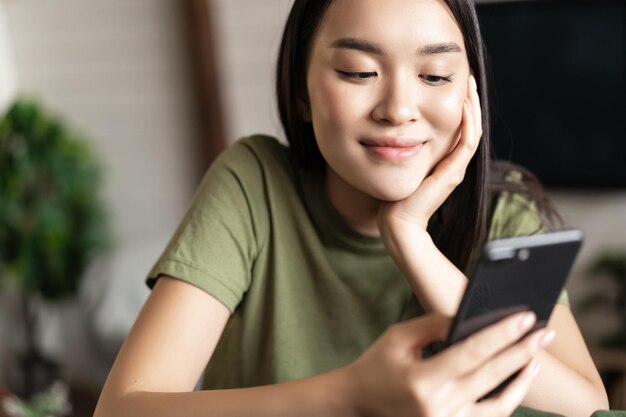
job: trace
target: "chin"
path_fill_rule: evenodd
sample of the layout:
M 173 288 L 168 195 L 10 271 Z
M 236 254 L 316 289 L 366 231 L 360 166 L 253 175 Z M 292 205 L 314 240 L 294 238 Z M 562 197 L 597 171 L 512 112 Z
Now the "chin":
M 421 182 L 417 184 L 408 184 L 397 186 L 392 187 L 388 187 L 384 189 L 376 189 L 371 195 L 375 198 L 382 201 L 392 202 L 404 200 L 410 196 L 416 191 L 419 186 Z

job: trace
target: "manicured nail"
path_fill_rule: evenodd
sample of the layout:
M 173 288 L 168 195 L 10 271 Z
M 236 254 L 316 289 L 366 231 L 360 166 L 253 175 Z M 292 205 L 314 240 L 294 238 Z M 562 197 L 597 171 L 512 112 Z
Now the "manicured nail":
M 535 322 L 535 314 L 531 312 L 526 312 L 522 317 L 520 321 L 520 329 L 523 330 L 527 330 L 531 328 Z
M 473 89 L 473 90 L 477 90 L 477 84 L 474 76 L 472 75 L 470 75 L 470 82 Z
M 556 334 L 555 330 L 550 330 L 540 338 L 539 345 L 540 348 L 544 348 L 550 344 L 554 339 L 556 335 Z

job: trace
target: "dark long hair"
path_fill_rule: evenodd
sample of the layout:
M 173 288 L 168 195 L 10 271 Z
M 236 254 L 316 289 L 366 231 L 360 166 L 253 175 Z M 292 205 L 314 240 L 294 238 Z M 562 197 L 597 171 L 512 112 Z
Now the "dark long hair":
M 469 66 L 476 79 L 481 100 L 483 133 L 482 139 L 476 153 L 468 165 L 464 179 L 433 217 L 433 222 L 438 223 L 432 234 L 434 241 L 441 251 L 462 271 L 468 272 L 476 251 L 485 238 L 488 218 L 490 171 L 490 121 L 483 44 L 475 9 L 471 0 L 445 0 L 462 32 Z M 285 27 L 279 51 L 276 75 L 276 93 L 280 118 L 291 149 L 301 166 L 311 170 L 325 170 L 325 162 L 318 148 L 311 123 L 304 121 L 300 112 L 301 102 L 306 96 L 306 79 L 307 63 L 313 37 L 332 0 L 295 0 Z

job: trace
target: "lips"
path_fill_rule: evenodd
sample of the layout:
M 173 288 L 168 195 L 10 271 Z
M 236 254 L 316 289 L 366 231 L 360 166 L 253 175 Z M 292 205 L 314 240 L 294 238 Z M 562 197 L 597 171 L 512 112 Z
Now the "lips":
M 370 154 L 380 159 L 388 161 L 405 161 L 414 157 L 419 153 L 425 142 L 420 140 L 401 138 L 383 137 L 385 138 L 372 138 L 362 139 L 360 142 Z
M 398 148 L 413 147 L 422 144 L 424 141 L 413 139 L 406 138 L 388 137 L 383 137 L 379 138 L 365 138 L 360 141 L 360 143 L 366 146 L 395 147 Z

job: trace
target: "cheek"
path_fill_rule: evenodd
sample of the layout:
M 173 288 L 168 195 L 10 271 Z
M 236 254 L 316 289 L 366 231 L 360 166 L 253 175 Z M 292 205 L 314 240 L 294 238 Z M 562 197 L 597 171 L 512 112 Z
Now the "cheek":
M 438 104 L 440 116 L 438 122 L 439 128 L 443 133 L 447 132 L 452 133 L 457 131 L 462 121 L 463 108 L 463 104 L 466 97 L 466 93 L 461 91 L 441 97 Z
M 458 89 L 441 94 L 433 98 L 429 107 L 429 116 L 438 149 L 444 153 L 454 146 L 459 136 L 461 129 L 463 110 L 463 104 L 466 97 L 466 93 L 465 89 Z
M 329 128 L 334 128 L 341 123 L 341 121 L 345 116 L 347 106 L 344 98 L 328 75 L 315 74 L 311 74 L 308 85 L 311 109 L 311 117 L 315 126 L 323 131 Z
M 346 131 L 353 127 L 355 122 L 368 115 L 367 104 L 369 99 L 364 89 L 357 88 L 339 80 L 335 74 L 330 72 L 310 73 L 308 86 L 310 99 L 311 117 L 315 128 L 319 133 L 331 131 L 335 134 Z
M 332 126 L 326 126 L 329 127 L 336 128 L 346 116 L 348 112 L 347 105 L 344 98 L 337 88 L 333 88 L 332 82 L 327 81 L 327 82 L 318 83 L 318 91 L 317 98 L 314 109 L 313 119 L 318 121 L 323 120 Z

